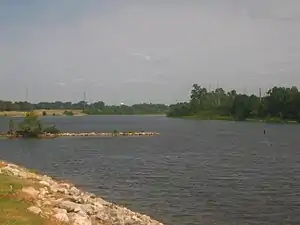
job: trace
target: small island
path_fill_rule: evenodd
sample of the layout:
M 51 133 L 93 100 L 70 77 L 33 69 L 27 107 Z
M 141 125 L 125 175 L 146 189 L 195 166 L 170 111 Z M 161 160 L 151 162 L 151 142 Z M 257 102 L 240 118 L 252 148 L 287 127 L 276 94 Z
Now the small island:
M 43 127 L 38 115 L 32 111 L 27 113 L 22 122 L 15 124 L 11 118 L 9 121 L 9 128 L 8 132 L 0 133 L 0 137 L 9 138 L 11 139 L 16 138 L 45 138 L 68 137 L 104 137 L 125 136 L 154 136 L 160 134 L 156 132 L 120 132 L 116 130 L 112 132 L 62 132 L 54 125 L 46 127 Z

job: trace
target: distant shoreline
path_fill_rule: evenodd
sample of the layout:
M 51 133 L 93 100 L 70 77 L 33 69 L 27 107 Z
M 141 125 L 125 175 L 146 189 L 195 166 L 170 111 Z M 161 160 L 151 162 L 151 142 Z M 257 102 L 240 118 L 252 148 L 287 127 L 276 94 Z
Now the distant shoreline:
M 165 116 L 165 114 L 163 113 L 156 113 L 150 114 L 152 113 L 138 114 L 108 114 L 110 113 L 104 114 L 88 114 L 83 112 L 82 110 L 66 109 L 56 110 L 58 109 L 42 109 L 38 110 L 33 110 L 37 115 L 41 117 L 46 116 L 54 116 L 52 117 L 59 116 L 103 116 L 112 115 L 121 116 L 132 115 L 151 116 L 156 116 L 160 115 L 161 116 Z M 25 117 L 27 112 L 25 111 L 0 111 L 0 117 Z M 64 112 L 72 112 L 72 114 L 70 115 L 68 115 Z M 45 113 L 45 115 L 42 114 Z
M 288 120 L 283 120 L 279 118 L 267 118 L 263 119 L 255 118 L 248 118 L 245 120 L 236 120 L 232 117 L 228 116 L 219 116 L 203 117 L 195 115 L 194 116 L 190 116 L 174 117 L 168 117 L 171 118 L 175 118 L 184 119 L 195 120 L 214 121 L 226 121 L 243 122 L 260 123 L 279 124 L 300 124 L 296 121 Z

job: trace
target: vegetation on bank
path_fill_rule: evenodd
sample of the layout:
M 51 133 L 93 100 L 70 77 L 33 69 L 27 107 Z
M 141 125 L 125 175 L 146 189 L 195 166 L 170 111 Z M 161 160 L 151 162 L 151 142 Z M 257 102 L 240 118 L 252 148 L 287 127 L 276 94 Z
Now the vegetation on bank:
M 37 114 L 33 112 L 28 112 L 22 122 L 15 124 L 11 118 L 9 121 L 9 129 L 8 134 L 12 135 L 13 136 L 18 136 L 26 138 L 36 138 L 45 133 L 56 134 L 60 132 L 54 125 L 49 127 L 43 127 L 43 126 Z
M 46 224 L 39 216 L 29 212 L 27 209 L 31 205 L 22 199 L 17 195 L 17 191 L 22 188 L 22 183 L 21 181 L 6 175 L 0 174 L 0 224 L 13 225 L 17 224 L 20 225 L 35 224 L 39 225 Z
M 89 104 L 83 101 L 77 103 L 65 102 L 55 101 L 57 102 L 42 102 L 35 104 L 27 102 L 18 102 L 4 101 L 0 101 L 0 112 L 4 112 L 4 115 L 10 116 L 11 112 L 19 112 L 22 116 L 22 112 L 31 111 L 40 111 L 39 114 L 45 116 L 60 115 L 64 115 L 71 116 L 76 114 L 99 115 L 135 115 L 158 114 L 166 114 L 170 108 L 166 105 L 162 104 L 155 104 L 147 103 L 135 104 L 130 106 L 126 105 L 107 105 L 102 101 L 97 102 Z
M 39 225 L 50 225 L 59 224 L 55 221 L 50 221 L 42 218 L 38 215 L 36 215 L 28 211 L 27 208 L 31 206 L 30 200 L 21 195 L 20 192 L 21 188 L 28 185 L 26 181 L 10 176 L 0 173 L 0 224 L 11 225 L 26 225 L 30 224 Z M 0 170 L 3 164 L 0 161 Z
M 195 118 L 206 120 L 225 120 L 248 121 L 261 121 L 273 123 L 287 123 L 300 122 L 300 93 L 296 87 L 287 88 L 283 87 L 274 87 L 269 90 L 264 97 L 260 97 L 253 94 L 251 95 L 239 94 L 234 90 L 230 91 L 226 93 L 221 87 L 213 91 L 209 91 L 205 88 L 202 87 L 197 84 L 194 84 L 191 91 L 189 101 L 170 105 L 170 111 L 166 114 L 170 117 Z

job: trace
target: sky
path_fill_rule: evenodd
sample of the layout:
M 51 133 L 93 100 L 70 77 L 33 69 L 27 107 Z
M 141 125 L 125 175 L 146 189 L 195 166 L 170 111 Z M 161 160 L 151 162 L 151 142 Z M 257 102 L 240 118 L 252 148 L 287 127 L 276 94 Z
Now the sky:
M 26 100 L 26 88 L 28 88 L 28 97 L 31 102 L 60 100 L 77 102 L 83 100 L 85 91 L 88 101 L 102 100 L 108 104 L 131 104 L 143 102 L 164 103 L 168 104 L 188 100 L 192 85 L 196 83 L 209 89 L 221 87 L 226 90 L 235 89 L 239 92 L 258 93 L 258 89 L 266 90 L 273 86 L 300 86 L 300 0 L 294 0 L 83 0 L 64 1 L 60 0 L 0 0 L 0 100 Z

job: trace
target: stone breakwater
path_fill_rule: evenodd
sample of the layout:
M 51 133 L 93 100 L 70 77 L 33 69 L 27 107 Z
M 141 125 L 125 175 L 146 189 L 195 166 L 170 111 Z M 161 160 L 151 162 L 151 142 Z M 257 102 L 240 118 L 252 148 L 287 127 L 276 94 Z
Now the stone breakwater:
M 39 138 L 47 138 L 66 137 L 106 137 L 125 136 L 133 136 L 131 137 L 140 136 L 152 136 L 161 135 L 157 132 L 62 132 L 57 134 L 45 133 L 39 135 Z M 0 133 L 0 137 L 9 138 L 22 138 L 22 136 L 19 136 L 6 133 Z
M 126 208 L 108 202 L 92 194 L 80 190 L 73 185 L 67 182 L 59 182 L 46 175 L 41 175 L 31 172 L 24 168 L 16 165 L 0 161 L 0 173 L 2 173 L 32 182 L 32 185 L 21 189 L 21 193 L 31 200 L 34 204 L 28 208 L 28 210 L 45 218 L 54 219 L 60 223 L 76 225 L 163 225 L 163 224 L 152 219 L 148 216 L 133 212 Z
M 80 132 L 78 133 L 59 133 L 58 136 L 93 136 L 97 137 L 114 136 L 155 136 L 160 134 L 156 132 Z

